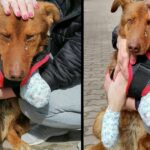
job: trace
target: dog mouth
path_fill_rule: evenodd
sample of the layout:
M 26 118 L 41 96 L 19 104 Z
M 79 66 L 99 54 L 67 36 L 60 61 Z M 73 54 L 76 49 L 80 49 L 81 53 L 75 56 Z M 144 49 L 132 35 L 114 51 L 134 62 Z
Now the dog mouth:
M 130 52 L 131 55 L 136 56 L 144 55 L 146 53 L 144 52 Z
M 6 79 L 12 81 L 18 81 L 18 82 L 23 80 L 23 78 L 18 78 L 20 77 L 16 78 L 17 77 L 13 78 L 15 77 L 9 77 L 5 76 Z
M 128 49 L 129 54 L 132 55 L 136 56 L 140 55 L 144 55 L 148 52 L 150 52 L 150 47 L 146 48 L 148 47 L 144 47 L 142 48 L 141 48 L 137 50 L 130 50 Z
M 3 73 L 5 78 L 8 80 L 13 81 L 21 81 L 26 77 L 24 76 L 20 76 L 8 75 L 4 73 Z

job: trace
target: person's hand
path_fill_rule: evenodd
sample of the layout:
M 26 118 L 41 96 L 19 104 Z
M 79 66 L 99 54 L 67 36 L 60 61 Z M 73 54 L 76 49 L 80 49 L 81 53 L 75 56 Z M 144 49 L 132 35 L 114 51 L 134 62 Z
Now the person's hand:
M 122 38 L 119 36 L 118 37 L 117 42 L 118 52 L 117 63 L 114 74 L 114 79 L 115 79 L 119 71 L 120 72 L 121 70 L 122 74 L 127 81 L 128 77 L 128 67 L 129 61 L 131 64 L 135 64 L 136 60 L 136 58 L 132 55 L 129 56 L 129 53 L 127 51 L 127 46 L 126 48 L 127 42 L 127 40 Z
M 148 8 L 148 13 L 150 19 L 150 0 L 145 0 L 146 3 Z
M 125 110 L 129 110 L 133 111 L 131 110 L 135 111 L 136 110 L 135 105 L 135 98 L 127 97 L 126 96 L 125 102 L 125 104 L 123 99 L 121 103 L 121 108 L 123 105 L 123 109 Z M 107 94 L 107 96 L 109 92 L 109 96 L 110 95 L 109 91 L 110 92 L 109 90 L 113 87 L 110 87 L 115 85 L 111 85 L 113 83 L 114 84 L 114 80 L 113 82 L 110 78 L 110 75 L 108 74 L 106 74 L 105 78 L 104 87 Z M 112 99 L 111 98 L 108 102 L 109 103 L 110 102 L 111 104 L 111 100 L 113 101 L 113 99 Z M 124 98 L 124 94 L 125 94 L 123 91 L 123 96 Z M 120 87 L 119 84 L 118 87 Z M 115 86 L 117 86 L 116 84 Z
M 6 15 L 10 15 L 11 11 L 11 7 L 14 13 L 17 17 L 21 17 L 25 20 L 30 19 L 28 18 L 33 18 L 34 16 L 34 8 L 39 8 L 38 4 L 36 0 L 0 0 L 1 5 L 2 4 L 4 11 Z
M 121 72 L 120 71 L 117 75 L 116 79 L 114 80 L 116 81 L 114 81 L 110 79 L 110 75 L 108 74 L 106 75 L 105 80 L 104 87 L 107 93 L 108 100 L 108 104 L 111 109 L 116 112 L 117 112 L 121 111 L 125 103 L 126 99 L 126 90 L 125 92 L 127 84 L 127 83 Z

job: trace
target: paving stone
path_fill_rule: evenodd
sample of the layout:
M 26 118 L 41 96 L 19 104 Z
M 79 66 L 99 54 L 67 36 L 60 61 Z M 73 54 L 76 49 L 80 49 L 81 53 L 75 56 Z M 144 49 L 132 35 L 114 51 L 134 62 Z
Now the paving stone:
M 85 136 L 84 139 L 84 143 L 86 143 L 86 145 L 89 145 L 98 143 L 98 139 L 92 135 L 87 135 L 89 136 Z
M 88 127 L 90 128 L 86 128 L 88 129 L 84 131 L 84 135 L 89 136 L 87 135 L 92 135 L 92 133 L 93 127 Z
M 84 17 L 84 26 L 85 24 L 84 31 L 84 77 L 84 128 L 85 126 L 84 133 L 84 143 L 85 147 L 92 144 L 95 144 L 99 141 L 93 136 L 92 131 L 92 126 L 95 118 L 97 114 L 101 109 L 107 105 L 106 96 L 103 88 L 105 72 L 106 72 L 106 67 L 109 63 L 113 50 L 111 43 L 111 37 L 112 31 L 114 28 L 119 22 L 120 11 L 117 11 L 117 13 L 113 14 L 110 13 L 111 3 L 112 5 L 112 0 L 85 0 L 84 6 L 85 10 Z
M 88 120 L 92 118 L 96 118 L 97 112 L 90 112 L 88 116 L 87 117 Z
M 94 122 L 95 118 L 91 119 L 86 119 L 84 122 L 84 123 L 90 125 L 88 126 L 92 126 Z

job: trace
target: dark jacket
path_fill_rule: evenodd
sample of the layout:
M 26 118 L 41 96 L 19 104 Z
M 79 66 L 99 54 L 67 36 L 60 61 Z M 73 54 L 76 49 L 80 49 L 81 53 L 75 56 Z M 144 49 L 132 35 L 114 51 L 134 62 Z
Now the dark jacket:
M 117 49 L 117 45 L 118 31 L 118 26 L 116 26 L 113 31 L 112 34 L 112 44 L 114 49 Z
M 60 9 L 62 19 L 61 19 L 59 23 L 55 24 L 52 29 L 49 43 L 50 51 L 54 57 L 54 59 L 49 60 L 47 64 L 40 68 L 40 73 L 43 78 L 49 85 L 52 91 L 61 88 L 67 88 L 75 85 L 80 84 L 81 80 L 81 25 L 81 0 L 52 0 L 49 2 L 52 2 L 56 4 Z

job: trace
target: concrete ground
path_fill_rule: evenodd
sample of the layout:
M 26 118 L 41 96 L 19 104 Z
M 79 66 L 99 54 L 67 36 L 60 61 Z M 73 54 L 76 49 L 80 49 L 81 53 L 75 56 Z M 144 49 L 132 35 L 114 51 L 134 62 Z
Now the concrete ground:
M 111 5 L 113 1 L 111 0 L 85 0 L 84 9 L 84 143 L 85 147 L 92 144 L 96 144 L 98 142 L 96 138 L 93 136 L 92 131 L 92 126 L 97 113 L 101 110 L 102 107 L 106 106 L 106 98 L 105 93 L 103 87 L 105 71 L 107 65 L 111 56 L 111 54 L 113 50 L 111 43 L 111 34 L 113 29 L 119 22 L 120 11 L 114 14 L 111 14 L 110 11 Z

